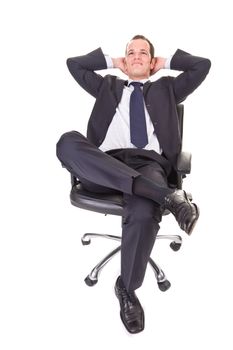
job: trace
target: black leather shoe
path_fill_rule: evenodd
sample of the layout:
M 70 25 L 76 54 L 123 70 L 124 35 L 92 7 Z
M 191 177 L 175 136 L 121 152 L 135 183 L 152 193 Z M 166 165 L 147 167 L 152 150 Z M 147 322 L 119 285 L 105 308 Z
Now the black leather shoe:
M 115 287 L 115 292 L 120 304 L 120 313 L 121 319 L 124 325 L 128 331 L 129 332 L 133 334 L 143 331 L 144 327 L 144 312 L 142 307 L 134 291 L 130 292 L 127 292 L 127 291 L 120 276 L 119 276 L 116 282 Z
M 189 199 L 185 191 L 181 190 L 177 190 L 171 194 L 167 195 L 165 198 L 165 208 L 172 212 L 182 230 L 184 230 L 187 234 L 191 235 L 192 232 L 199 217 L 199 209 L 196 204 L 192 203 Z

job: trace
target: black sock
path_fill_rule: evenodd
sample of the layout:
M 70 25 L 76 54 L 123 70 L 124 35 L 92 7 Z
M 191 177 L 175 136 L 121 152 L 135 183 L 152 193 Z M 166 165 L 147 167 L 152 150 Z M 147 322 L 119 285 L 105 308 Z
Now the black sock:
M 133 193 L 140 196 L 148 198 L 152 200 L 161 205 L 165 204 L 164 203 L 164 198 L 169 194 L 173 193 L 175 191 L 167 187 L 163 187 L 157 184 L 151 180 L 147 178 L 142 175 L 141 175 L 134 179 L 133 186 Z

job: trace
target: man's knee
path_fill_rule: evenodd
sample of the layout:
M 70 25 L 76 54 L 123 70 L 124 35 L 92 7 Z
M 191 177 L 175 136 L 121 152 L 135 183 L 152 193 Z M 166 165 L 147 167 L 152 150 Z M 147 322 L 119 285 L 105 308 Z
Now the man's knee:
M 158 224 L 161 220 L 161 211 L 160 206 L 156 204 L 156 203 L 149 199 L 140 197 L 138 196 L 131 196 L 131 198 L 127 201 L 124 203 L 126 204 L 124 210 L 124 217 L 126 222 L 148 223 L 152 223 L 157 222 Z
M 69 131 L 71 132 L 67 132 L 62 135 L 57 143 L 56 147 L 56 151 L 57 157 L 61 160 L 68 155 L 70 155 L 73 151 L 74 149 L 78 150 L 77 149 L 78 142 L 86 138 L 83 135 L 76 131 Z

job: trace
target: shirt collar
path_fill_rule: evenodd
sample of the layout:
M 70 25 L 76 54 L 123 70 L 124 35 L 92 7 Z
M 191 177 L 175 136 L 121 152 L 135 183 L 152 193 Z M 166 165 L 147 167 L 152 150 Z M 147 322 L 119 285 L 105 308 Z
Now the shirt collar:
M 149 79 L 135 80 L 129 79 L 128 82 L 128 86 L 129 86 L 131 82 L 141 82 L 139 83 L 145 84 Z

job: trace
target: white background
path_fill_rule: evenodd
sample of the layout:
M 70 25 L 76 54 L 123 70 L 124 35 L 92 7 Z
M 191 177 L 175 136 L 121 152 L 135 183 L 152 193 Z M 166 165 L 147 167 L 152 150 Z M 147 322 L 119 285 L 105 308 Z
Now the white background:
M 116 2 L 106 1 L 2 1 L 0 12 L 1 48 L 0 60 L 1 107 L 1 179 L 0 304 L 0 350 L 15 349 L 75 349 L 86 348 L 117 349 L 121 348 L 140 349 L 145 346 L 157 349 L 232 349 L 232 234 L 232 177 L 231 170 L 232 129 L 231 125 L 232 105 L 232 51 L 231 46 L 232 18 L 229 1 L 214 2 L 210 1 L 120 1 Z M 65 62 L 67 57 L 84 54 L 100 46 L 113 57 L 124 55 L 125 44 L 134 34 L 144 34 L 154 43 L 157 55 L 166 57 L 179 48 L 194 54 L 210 58 L 212 62 L 212 68 L 205 82 L 185 101 L 185 149 L 193 153 L 193 170 L 183 187 L 194 194 L 195 201 L 201 206 L 201 218 L 191 238 L 182 234 L 184 241 L 182 249 L 176 253 L 172 252 L 165 242 L 156 242 L 153 255 L 163 267 L 172 284 L 171 289 L 164 294 L 158 290 L 152 271 L 148 269 L 144 283 L 137 293 L 145 310 L 146 318 L 146 327 L 143 333 L 132 336 L 126 332 L 119 318 L 119 305 L 113 291 L 115 280 L 119 273 L 119 255 L 103 270 L 99 283 L 93 288 L 87 287 L 83 281 L 91 268 L 116 243 L 97 240 L 90 246 L 84 248 L 80 242 L 81 235 L 86 232 L 120 233 L 120 218 L 86 212 L 71 206 L 69 202 L 69 174 L 60 165 L 55 155 L 55 145 L 62 132 L 75 129 L 85 133 L 87 122 L 94 100 L 81 89 L 68 72 Z M 181 233 L 173 217 L 164 218 L 161 233 Z

